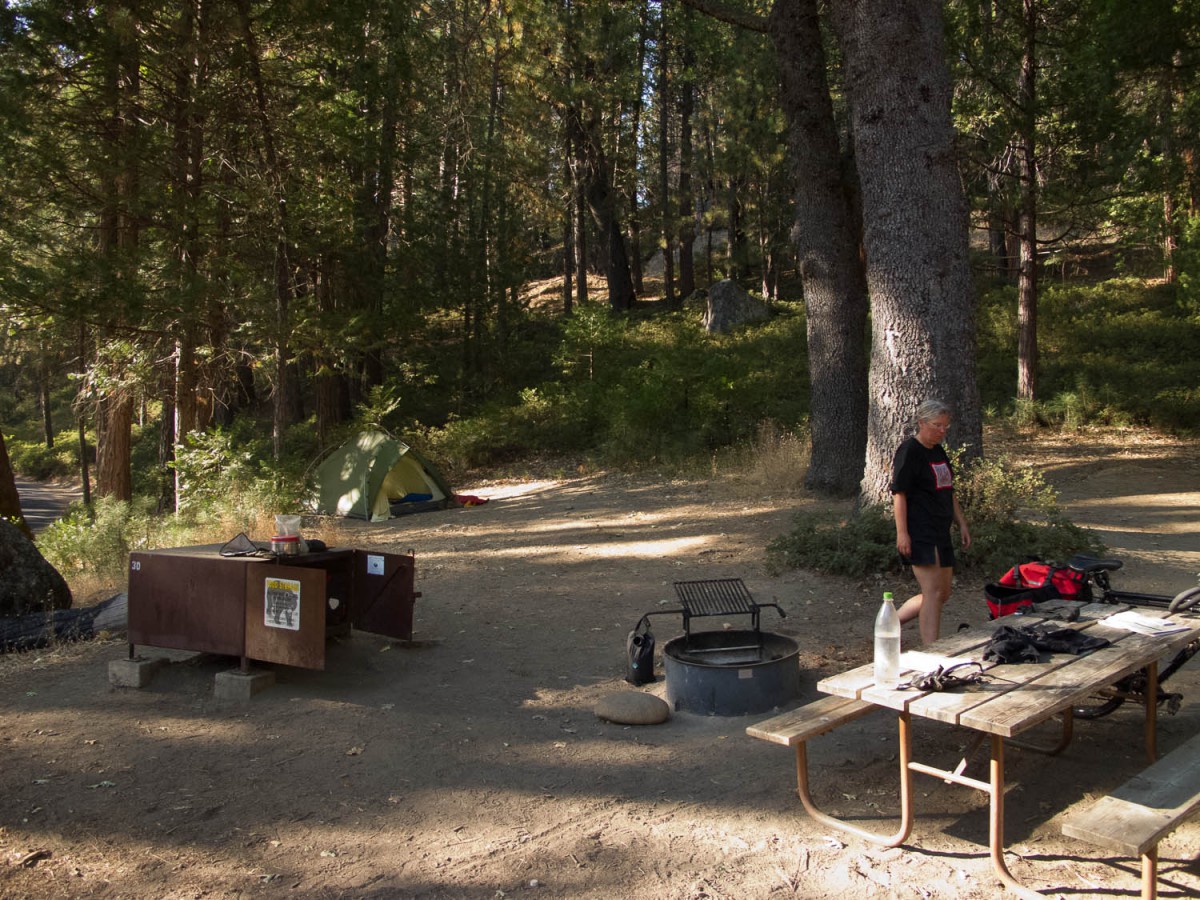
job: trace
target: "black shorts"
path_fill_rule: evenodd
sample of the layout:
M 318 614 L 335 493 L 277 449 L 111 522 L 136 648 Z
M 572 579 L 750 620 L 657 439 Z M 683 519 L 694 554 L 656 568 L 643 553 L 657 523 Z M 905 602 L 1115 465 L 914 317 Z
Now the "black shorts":
M 900 555 L 906 565 L 919 566 L 939 566 L 943 568 L 952 568 L 954 564 L 954 549 L 948 537 L 943 543 L 913 541 L 910 556 Z

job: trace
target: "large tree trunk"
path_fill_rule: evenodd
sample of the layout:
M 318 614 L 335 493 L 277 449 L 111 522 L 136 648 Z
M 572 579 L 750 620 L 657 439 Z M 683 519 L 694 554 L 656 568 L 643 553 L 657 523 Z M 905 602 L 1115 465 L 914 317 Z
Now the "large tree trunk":
M 109 165 L 101 177 L 102 204 L 98 233 L 98 249 L 112 273 L 105 289 L 112 292 L 115 301 L 106 328 L 101 330 L 101 340 L 123 323 L 125 296 L 133 291 L 140 225 L 135 209 L 140 178 L 134 130 L 139 127 L 140 53 L 131 24 L 122 17 L 133 14 L 127 7 L 115 5 L 106 10 L 110 18 L 108 24 L 113 40 L 104 68 L 104 94 L 108 115 L 100 133 Z M 133 419 L 133 401 L 123 361 L 115 359 L 108 363 L 112 368 L 105 373 L 110 384 L 99 393 L 96 409 L 97 447 L 96 494 L 126 501 L 131 500 L 131 431 Z
M 796 181 L 794 242 L 799 263 L 807 314 L 809 372 L 811 383 L 811 414 L 812 453 L 806 484 L 810 489 L 837 494 L 853 494 L 861 480 L 866 443 L 867 393 L 867 287 L 858 251 L 858 228 L 841 172 L 839 144 L 827 80 L 816 0 L 777 0 L 770 17 L 770 34 L 776 45 L 782 72 L 781 101 L 789 122 L 789 134 Z
M 636 90 L 629 113 L 632 161 L 628 168 L 628 179 L 626 191 L 629 202 L 628 226 L 630 237 L 630 255 L 631 274 L 636 295 L 641 297 L 645 293 L 642 253 L 640 207 L 640 169 L 641 125 L 644 108 L 644 71 L 649 22 L 648 11 L 649 7 L 648 0 L 640 0 L 636 78 Z
M 98 450 L 96 477 L 96 491 L 98 496 L 127 501 L 132 500 L 131 455 L 131 433 L 134 409 L 133 399 L 127 392 L 119 391 L 100 400 L 97 412 Z
M 1037 223 L 1038 197 L 1036 147 L 1036 45 L 1037 24 L 1035 0 L 1024 0 L 1024 48 L 1018 86 L 1018 111 L 1020 126 L 1018 156 L 1020 199 L 1017 230 L 1020 244 L 1018 278 L 1018 374 L 1017 397 L 1026 400 L 1037 400 L 1038 349 L 1037 328 L 1038 288 Z
M 282 458 L 286 429 L 292 422 L 290 405 L 292 392 L 290 361 L 291 301 L 294 288 L 290 257 L 289 222 L 283 165 L 276 147 L 274 127 L 270 117 L 264 80 L 260 63 L 260 50 L 253 28 L 249 0 L 236 0 L 255 101 L 255 111 L 259 121 L 268 171 L 275 202 L 276 222 L 274 273 L 275 299 L 275 329 L 272 366 L 275 383 L 272 432 L 273 440 L 273 455 L 276 460 Z
M 0 519 L 6 519 L 17 525 L 26 536 L 32 540 L 32 532 L 24 518 L 21 507 L 19 495 L 15 484 L 15 480 L 3 433 L 0 430 Z
M 600 140 L 598 116 L 590 112 L 585 123 L 582 111 L 575 105 L 566 110 L 566 118 L 577 153 L 578 172 L 587 204 L 596 222 L 601 239 L 607 242 L 606 270 L 610 308 L 614 311 L 626 311 L 634 306 L 634 295 L 627 254 L 618 216 L 610 168 Z
M 669 65 L 669 49 L 667 15 L 667 4 L 662 2 L 660 12 L 660 27 L 658 45 L 658 150 L 661 227 L 661 243 L 664 264 L 663 273 L 663 296 L 667 306 L 674 307 L 676 303 L 674 276 L 674 253 L 675 233 L 671 208 L 669 168 L 670 156 L 670 111 L 671 107 Z
M 851 104 L 857 165 L 862 193 L 865 250 L 872 321 L 867 447 L 860 502 L 867 504 L 888 503 L 891 460 L 915 408 L 926 397 L 936 397 L 951 405 L 955 412 L 949 443 L 967 445 L 970 455 L 982 452 L 982 427 L 975 373 L 974 292 L 968 256 L 968 214 L 955 158 L 950 113 L 951 85 L 946 61 L 940 6 L 919 0 L 842 0 L 834 5 L 835 23 L 846 59 L 846 84 Z
M 693 249 L 696 231 L 692 182 L 693 132 L 693 117 L 696 90 L 694 73 L 695 65 L 695 54 L 691 46 L 684 44 L 681 55 L 681 64 L 683 72 L 680 85 L 680 123 L 678 205 L 679 265 L 678 293 L 680 304 L 696 291 Z M 690 10 L 684 10 L 684 23 L 690 22 Z

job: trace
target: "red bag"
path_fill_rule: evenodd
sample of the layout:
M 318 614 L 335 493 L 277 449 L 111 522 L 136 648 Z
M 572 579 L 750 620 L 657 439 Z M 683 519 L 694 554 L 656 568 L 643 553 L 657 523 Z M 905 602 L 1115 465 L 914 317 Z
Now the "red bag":
M 1064 566 L 1058 566 L 1035 560 L 1015 566 L 1001 577 L 998 584 L 1006 587 L 1027 589 L 1036 588 L 1049 588 L 1049 595 L 1044 599 L 1091 600 L 1091 591 L 1090 584 L 1084 574 Z
M 1034 560 L 1014 567 L 1004 574 L 998 582 L 985 585 L 984 592 L 991 619 L 1009 615 L 1033 613 L 1035 604 L 1056 599 L 1091 601 L 1091 584 L 1084 575 L 1067 567 L 1061 567 Z

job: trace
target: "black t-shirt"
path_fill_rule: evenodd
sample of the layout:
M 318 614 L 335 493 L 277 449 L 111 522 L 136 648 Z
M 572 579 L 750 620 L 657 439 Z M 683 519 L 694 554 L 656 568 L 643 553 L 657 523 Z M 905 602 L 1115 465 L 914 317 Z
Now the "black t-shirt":
M 907 520 L 909 535 L 913 541 L 938 543 L 945 541 L 953 518 L 953 471 L 946 453 L 940 444 L 928 449 L 913 436 L 899 446 L 894 457 L 891 493 L 905 493 L 907 500 Z

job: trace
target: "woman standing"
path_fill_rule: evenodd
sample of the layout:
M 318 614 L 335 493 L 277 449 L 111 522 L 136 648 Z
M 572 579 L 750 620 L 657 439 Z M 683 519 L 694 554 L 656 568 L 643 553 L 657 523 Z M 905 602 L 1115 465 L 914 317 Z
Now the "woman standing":
M 895 453 L 891 489 L 897 534 L 896 546 L 904 562 L 910 565 L 921 591 L 903 604 L 898 611 L 901 625 L 916 618 L 922 643 L 926 645 L 938 639 L 942 609 L 951 593 L 954 557 L 950 536 L 950 525 L 958 524 L 963 550 L 972 544 L 969 528 L 953 489 L 953 470 L 942 443 L 951 420 L 949 407 L 941 401 L 930 399 L 920 404 L 916 412 L 916 433 L 901 444 Z

